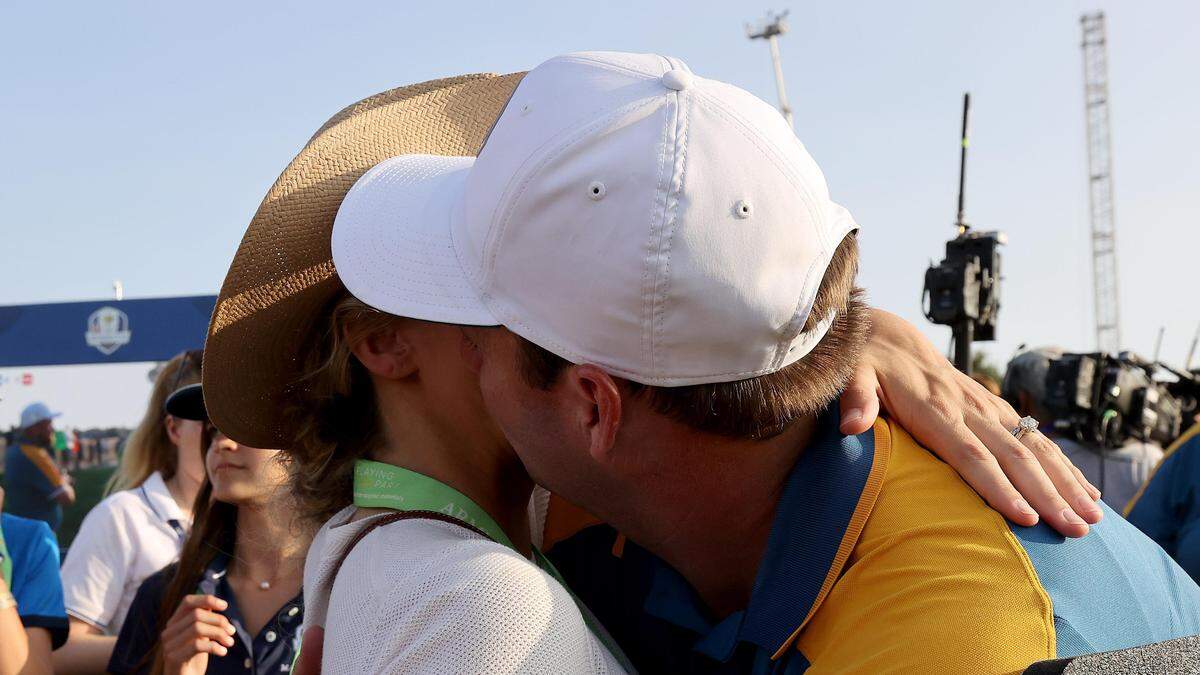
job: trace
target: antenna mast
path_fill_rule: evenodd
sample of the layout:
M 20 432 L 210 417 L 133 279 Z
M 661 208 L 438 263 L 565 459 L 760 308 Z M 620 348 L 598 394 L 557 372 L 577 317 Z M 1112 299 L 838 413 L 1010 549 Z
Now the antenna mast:
M 960 177 L 958 191 L 958 200 L 956 221 L 957 233 L 962 236 L 970 227 L 964 220 L 965 196 L 965 172 L 967 152 L 969 144 L 969 123 L 970 95 L 967 91 L 963 97 L 963 105 L 960 158 Z
M 1098 350 L 1115 354 L 1121 350 L 1118 285 L 1112 181 L 1111 142 L 1105 17 L 1103 12 L 1081 16 L 1088 163 L 1089 198 L 1093 263 L 1094 307 Z

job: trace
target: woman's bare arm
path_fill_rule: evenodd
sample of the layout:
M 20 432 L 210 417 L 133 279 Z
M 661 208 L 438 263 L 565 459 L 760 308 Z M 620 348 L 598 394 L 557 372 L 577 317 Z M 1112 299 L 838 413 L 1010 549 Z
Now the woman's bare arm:
M 852 382 L 841 397 L 842 433 L 862 433 L 871 427 L 881 407 L 923 445 L 955 469 L 996 510 L 1015 523 L 1033 526 L 1040 518 L 1065 536 L 1082 537 L 1103 515 L 1096 502 L 1100 494 L 1067 459 L 1055 443 L 1041 433 L 1028 434 L 1020 442 L 1009 433 L 1020 418 L 1011 406 L 953 367 L 915 327 L 891 313 L 872 309 L 872 336 Z

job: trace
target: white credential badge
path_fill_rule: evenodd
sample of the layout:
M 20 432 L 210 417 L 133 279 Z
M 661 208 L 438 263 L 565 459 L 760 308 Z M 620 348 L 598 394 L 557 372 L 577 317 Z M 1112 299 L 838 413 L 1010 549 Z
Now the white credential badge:
M 129 343 L 132 335 L 128 317 L 123 311 L 109 306 L 104 306 L 92 313 L 88 318 L 85 339 L 88 345 L 95 348 L 105 355 L 111 355 L 121 347 Z

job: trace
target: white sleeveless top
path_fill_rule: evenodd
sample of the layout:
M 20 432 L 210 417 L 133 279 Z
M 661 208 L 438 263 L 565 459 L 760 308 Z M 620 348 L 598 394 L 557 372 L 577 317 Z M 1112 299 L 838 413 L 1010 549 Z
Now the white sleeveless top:
M 434 520 L 408 519 L 380 526 L 360 540 L 333 581 L 334 566 L 347 543 L 373 519 L 349 522 L 356 509 L 352 505 L 338 513 L 319 530 L 308 552 L 304 578 L 305 626 L 325 626 L 322 665 L 323 673 L 503 673 L 604 674 L 625 672 L 607 648 L 592 634 L 570 594 L 556 580 L 515 551 L 457 525 Z

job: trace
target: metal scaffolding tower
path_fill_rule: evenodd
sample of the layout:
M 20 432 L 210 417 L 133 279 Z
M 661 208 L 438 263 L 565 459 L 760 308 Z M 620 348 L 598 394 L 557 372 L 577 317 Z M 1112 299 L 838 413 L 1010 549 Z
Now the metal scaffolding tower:
M 1105 18 L 1103 12 L 1081 16 L 1084 77 L 1085 111 L 1087 127 L 1088 176 L 1093 262 L 1094 306 L 1098 350 L 1115 353 L 1121 349 L 1114 210 L 1113 206 L 1111 142 Z

